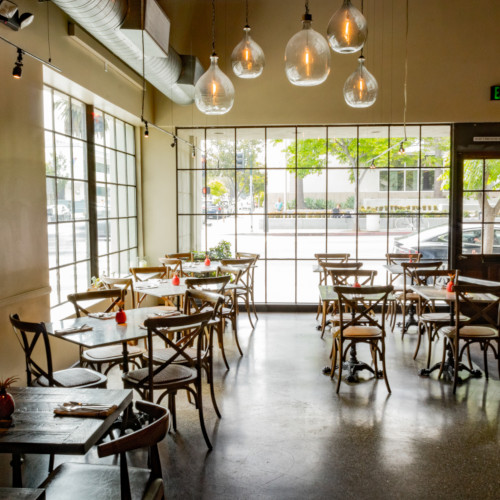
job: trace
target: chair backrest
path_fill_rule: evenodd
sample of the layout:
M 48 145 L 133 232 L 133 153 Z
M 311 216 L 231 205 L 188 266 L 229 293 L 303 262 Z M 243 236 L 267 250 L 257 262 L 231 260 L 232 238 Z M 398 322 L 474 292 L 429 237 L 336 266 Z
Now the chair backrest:
M 220 294 L 223 293 L 226 286 L 229 282 L 231 278 L 229 275 L 222 275 L 224 276 L 211 277 L 191 278 L 186 278 L 185 283 L 188 289 L 195 289 L 215 292 Z
M 187 316 L 165 317 L 155 317 L 146 319 L 144 324 L 148 332 L 148 359 L 153 360 L 153 338 L 155 336 L 164 341 L 166 347 L 172 349 L 176 352 L 162 363 L 154 364 L 149 361 L 147 374 L 138 382 L 138 389 L 146 390 L 150 398 L 153 398 L 154 377 L 160 372 L 175 362 L 180 362 L 197 370 L 198 376 L 201 376 L 201 353 L 204 336 L 204 331 L 208 323 L 213 317 L 213 310 Z M 196 356 L 193 356 L 188 349 L 192 345 L 196 345 Z M 178 336 L 175 334 L 180 334 L 181 338 L 177 340 L 173 340 Z
M 183 275 L 182 266 L 183 261 L 181 259 L 165 258 L 159 258 L 159 262 L 168 270 L 168 278 L 172 278 L 175 273 L 180 277 Z
M 403 289 L 406 293 L 407 286 L 413 282 L 414 274 L 415 272 L 419 273 L 420 271 L 427 270 L 438 270 L 442 266 L 443 262 L 441 261 L 436 261 L 434 262 L 400 262 L 399 264 L 403 271 Z
M 330 269 L 331 270 L 348 271 L 357 270 L 361 268 L 363 264 L 362 262 L 325 262 L 321 261 L 319 264 L 321 270 L 320 273 L 320 284 L 328 284 L 328 279 Z
M 75 313 L 77 317 L 81 317 L 82 314 L 88 316 L 90 312 L 82 306 L 82 302 L 106 299 L 110 299 L 111 303 L 105 310 L 106 313 L 111 311 L 118 306 L 121 301 L 123 303 L 128 290 L 124 289 L 104 289 L 100 290 L 96 290 L 71 294 L 67 295 L 68 301 L 72 303 L 75 309 Z
M 194 260 L 194 256 L 193 252 L 182 252 L 180 253 L 173 253 L 167 254 L 166 253 L 165 258 L 172 259 L 180 259 L 187 262 L 193 262 Z
M 133 285 L 133 278 L 117 278 L 104 276 L 100 278 L 106 289 L 130 289 L 131 293 L 132 308 L 135 308 L 135 297 Z
M 374 326 L 380 328 L 385 336 L 385 320 L 388 295 L 393 291 L 394 287 L 390 285 L 384 286 L 371 286 L 362 288 L 346 286 L 335 286 L 334 290 L 337 294 L 338 298 L 340 318 L 340 334 L 342 335 L 346 327 L 358 325 L 361 323 L 365 326 Z M 376 316 L 374 313 L 380 306 L 380 315 Z
M 191 315 L 208 311 L 212 311 L 212 320 L 217 317 L 220 308 L 224 302 L 224 296 L 218 293 L 194 289 L 187 289 L 184 296 L 184 314 Z
M 126 452 L 142 448 L 149 448 L 148 460 L 151 471 L 148 482 L 149 485 L 156 480 L 162 478 L 161 463 L 157 445 L 165 436 L 168 430 L 169 424 L 169 413 L 167 409 L 159 405 L 145 401 L 137 401 L 135 404 L 136 408 L 147 415 L 149 423 L 140 429 L 99 445 L 96 449 L 100 458 L 118 454 L 120 455 L 120 495 L 122 499 L 131 499 L 131 492 L 129 480 Z
M 31 386 L 34 381 L 43 375 L 48 381 L 48 386 L 61 386 L 53 379 L 53 368 L 49 338 L 44 323 L 34 323 L 21 321 L 17 314 L 10 314 L 10 321 L 16 335 L 24 351 L 27 377 L 27 386 Z M 46 364 L 48 368 L 45 369 L 33 359 L 33 353 L 38 341 L 42 342 L 45 350 Z
M 453 282 L 457 284 L 459 275 L 459 270 L 455 269 L 431 269 L 433 270 L 425 269 L 418 268 L 412 271 L 413 278 L 413 282 L 418 285 L 423 286 L 436 286 L 441 285 L 445 286 L 451 278 Z
M 328 274 L 333 286 L 337 286 L 342 285 L 346 286 L 353 285 L 357 282 L 362 286 L 373 286 L 374 279 L 377 274 L 377 270 L 357 269 L 329 269 Z
M 167 267 L 161 266 L 151 266 L 147 267 L 134 267 L 130 268 L 130 271 L 136 281 L 146 281 L 150 279 L 163 279 L 167 277 L 168 271 Z
M 386 253 L 386 260 L 388 265 L 397 265 L 403 262 L 416 263 L 420 262 L 422 255 L 421 253 Z
M 330 262 L 345 263 L 349 261 L 350 255 L 349 253 L 317 253 L 313 255 L 318 260 L 318 266 L 322 262 Z
M 219 277 L 225 275 L 230 276 L 231 281 L 234 285 L 235 284 L 239 283 L 243 272 L 242 268 L 238 268 L 230 266 L 225 266 L 223 265 L 218 267 L 216 276 Z
M 251 271 L 253 267 L 254 263 L 254 259 L 221 259 L 221 263 L 223 267 L 235 267 L 241 270 L 241 274 L 236 279 L 236 276 L 233 283 L 241 284 L 248 288 L 252 287 L 252 275 Z
M 455 317 L 459 333 L 462 326 L 470 324 L 481 324 L 490 326 L 500 331 L 500 286 L 489 286 L 466 283 L 468 284 L 459 284 L 454 286 L 455 296 Z M 464 320 L 465 314 L 469 317 Z
M 236 258 L 239 259 L 243 259 L 250 258 L 254 260 L 254 263 L 257 262 L 260 257 L 260 254 L 244 252 L 236 252 Z

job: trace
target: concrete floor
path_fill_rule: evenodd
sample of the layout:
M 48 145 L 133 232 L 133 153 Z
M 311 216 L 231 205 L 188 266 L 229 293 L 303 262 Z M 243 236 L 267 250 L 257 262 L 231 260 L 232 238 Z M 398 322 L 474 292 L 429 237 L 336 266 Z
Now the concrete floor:
M 335 392 L 335 381 L 322 374 L 322 367 L 328 364 L 331 341 L 328 335 L 321 341 L 313 314 L 262 313 L 254 331 L 243 314 L 240 319 L 240 339 L 245 355 L 240 359 L 228 331 L 226 349 L 231 369 L 226 373 L 221 358 L 217 359 L 215 375 L 219 405 L 223 418 L 217 420 L 207 393 L 204 402 L 206 425 L 215 450 L 208 454 L 199 426 L 197 412 L 181 393 L 178 398 L 178 432 L 170 435 L 160 444 L 167 498 L 265 499 L 328 498 L 499 498 L 499 444 L 500 384 L 495 368 L 489 382 L 484 379 L 471 379 L 461 385 L 453 397 L 451 383 L 436 380 L 436 373 L 429 378 L 420 378 L 416 373 L 425 361 L 424 348 L 415 362 L 412 358 L 416 340 L 416 335 L 389 334 L 387 341 L 387 366 L 392 395 L 388 394 L 383 380 L 365 379 L 356 384 L 342 383 L 339 396 Z M 46 474 L 47 457 L 28 456 L 25 469 L 25 485 L 36 486 Z M 10 477 L 7 457 L 0 457 L 0 486 L 9 485 Z M 120 386 L 119 372 L 112 376 L 110 386 Z M 361 350 L 359 357 L 368 361 L 368 352 Z M 441 355 L 441 344 L 435 348 L 435 359 Z M 98 460 L 91 451 L 85 460 Z M 66 459 L 58 456 L 55 463 Z

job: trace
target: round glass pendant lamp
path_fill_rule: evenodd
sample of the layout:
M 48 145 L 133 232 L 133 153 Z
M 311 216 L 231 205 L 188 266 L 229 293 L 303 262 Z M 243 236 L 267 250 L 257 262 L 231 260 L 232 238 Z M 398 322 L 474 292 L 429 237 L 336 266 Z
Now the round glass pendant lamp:
M 365 59 L 362 55 L 358 60 L 358 67 L 355 72 L 351 74 L 345 82 L 343 91 L 345 100 L 348 105 L 355 108 L 364 108 L 369 107 L 374 104 L 377 98 L 378 90 L 378 83 L 372 74 L 364 67 Z
M 244 28 L 244 36 L 241 42 L 233 50 L 231 57 L 233 72 L 240 78 L 251 79 L 256 78 L 262 74 L 265 63 L 265 57 L 262 48 L 251 38 L 250 33 L 251 29 L 248 23 Z
M 306 12 L 303 17 L 302 26 L 302 30 L 297 33 L 288 41 L 285 52 L 285 70 L 288 80 L 293 84 L 299 86 L 313 86 L 318 85 L 324 82 L 328 76 L 330 71 L 330 51 L 325 38 L 311 27 L 312 21 L 312 17 L 308 11 L 308 6 L 306 2 Z
M 353 6 L 350 0 L 343 0 L 342 6 L 335 12 L 331 18 L 327 28 L 327 38 L 331 48 L 336 52 L 341 53 L 353 53 L 362 49 L 366 40 L 368 32 L 367 23 L 365 17 L 357 8 Z
M 218 57 L 214 52 L 210 58 L 211 63 L 209 68 L 199 79 L 195 86 L 195 103 L 198 109 L 203 113 L 207 115 L 221 115 L 229 112 L 233 105 L 234 101 L 234 87 L 230 79 L 222 72 L 218 66 Z

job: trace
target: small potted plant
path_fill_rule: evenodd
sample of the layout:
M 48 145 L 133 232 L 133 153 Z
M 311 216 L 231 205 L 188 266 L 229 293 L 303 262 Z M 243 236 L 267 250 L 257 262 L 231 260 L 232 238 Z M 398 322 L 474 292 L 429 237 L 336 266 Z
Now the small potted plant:
M 12 421 L 11 416 L 15 408 L 15 404 L 12 395 L 7 392 L 7 389 L 14 383 L 19 380 L 18 377 L 10 377 L 3 380 L 0 379 L 0 426 L 6 426 L 10 425 Z

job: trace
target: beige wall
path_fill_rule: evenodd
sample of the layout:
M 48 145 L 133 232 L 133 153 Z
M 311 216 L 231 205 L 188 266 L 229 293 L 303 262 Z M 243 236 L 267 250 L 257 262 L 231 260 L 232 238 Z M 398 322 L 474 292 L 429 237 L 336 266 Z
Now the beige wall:
M 233 48 L 241 40 L 244 21 L 244 1 L 216 0 L 216 47 L 222 68 L 234 83 L 236 91 L 235 107 L 226 115 L 219 117 L 206 117 L 190 107 L 174 107 L 172 119 L 169 103 L 162 103 L 157 109 L 157 122 L 184 126 L 199 125 L 325 124 L 364 123 L 395 123 L 403 121 L 403 91 L 405 48 L 405 0 L 365 0 L 365 11 L 369 26 L 369 36 L 365 52 L 367 67 L 377 79 L 380 87 L 378 100 L 373 107 L 362 110 L 350 109 L 343 100 L 342 91 L 345 80 L 355 70 L 357 55 L 341 55 L 332 53 L 331 73 L 326 82 L 319 87 L 305 88 L 294 87 L 286 79 L 283 59 L 286 43 L 299 28 L 304 6 L 303 0 L 254 0 L 250 2 L 250 23 L 255 40 L 262 46 L 266 56 L 266 65 L 263 75 L 255 80 L 240 80 L 232 74 L 230 56 Z M 500 103 L 489 101 L 489 86 L 500 83 L 497 61 L 498 55 L 500 4 L 494 0 L 410 0 L 408 58 L 408 122 L 499 121 Z M 210 2 L 203 0 L 171 0 L 163 2 L 172 20 L 172 34 L 174 45 L 181 53 L 196 53 L 207 68 L 210 51 Z M 312 0 L 310 4 L 314 28 L 324 34 L 330 17 L 342 1 Z M 360 6 L 360 0 L 353 0 L 355 5 Z

